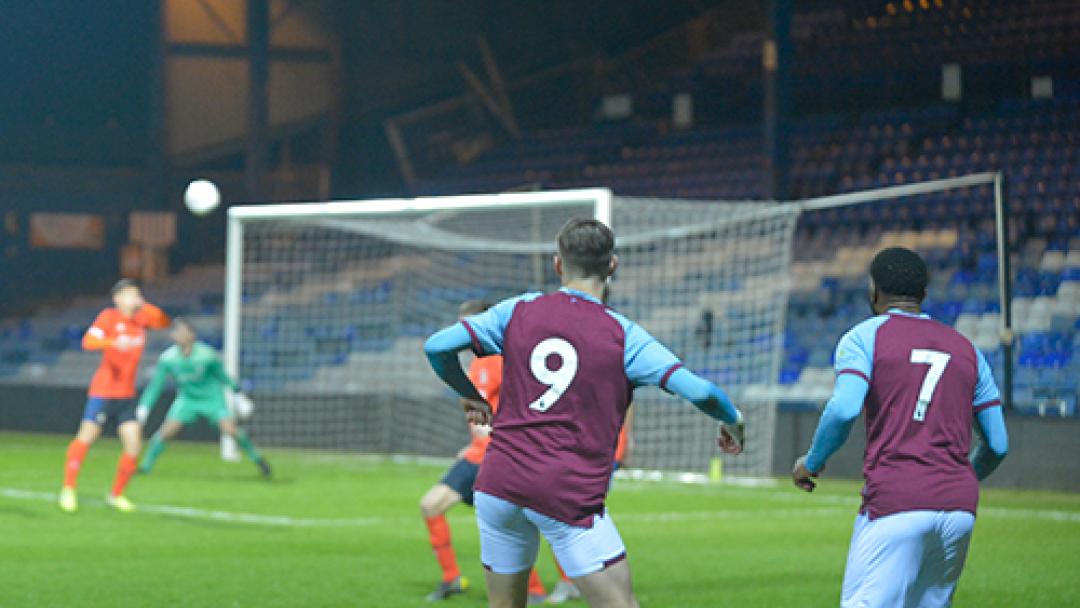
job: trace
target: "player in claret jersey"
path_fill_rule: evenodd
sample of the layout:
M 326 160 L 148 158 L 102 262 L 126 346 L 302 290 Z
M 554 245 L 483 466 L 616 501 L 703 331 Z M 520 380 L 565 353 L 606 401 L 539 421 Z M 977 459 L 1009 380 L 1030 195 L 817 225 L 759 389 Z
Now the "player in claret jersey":
M 492 439 L 476 483 L 475 502 L 481 537 L 481 551 L 491 606 L 524 606 L 527 599 L 527 581 L 536 557 L 540 534 L 551 544 L 559 562 L 592 606 L 636 607 L 625 547 L 604 504 L 612 472 L 618 435 L 635 386 L 655 385 L 688 399 L 708 415 L 725 423 L 720 426 L 720 447 L 732 453 L 741 452 L 743 433 L 742 415 L 722 390 L 685 369 L 674 355 L 640 327 L 602 304 L 604 286 L 617 267 L 612 230 L 597 220 L 573 218 L 559 232 L 554 267 L 564 286 L 551 294 L 532 293 L 505 300 L 490 309 L 434 334 L 424 346 L 434 371 L 466 400 L 466 410 L 473 422 L 488 422 L 492 412 L 461 367 L 457 353 L 471 346 L 478 355 L 503 354 L 504 362 L 500 405 L 493 423 Z
M 793 473 L 794 484 L 808 492 L 814 489 L 813 477 L 822 471 L 828 458 L 844 443 L 855 419 L 865 409 L 867 440 L 864 469 L 863 504 L 854 526 L 843 585 L 841 605 L 845 607 L 949 607 L 965 560 L 975 520 L 980 480 L 992 472 L 1007 453 L 1007 437 L 999 394 L 984 356 L 964 336 L 920 311 L 929 279 L 926 265 L 916 253 L 899 247 L 879 251 L 870 268 L 870 302 L 875 316 L 861 322 L 840 339 L 834 359 L 837 377 L 833 395 L 824 411 L 808 454 L 797 460 Z M 973 420 L 985 438 L 969 458 Z
M 136 459 L 140 450 L 141 429 L 135 415 L 136 376 L 148 329 L 164 329 L 170 321 L 162 310 L 145 301 L 137 284 L 124 278 L 112 288 L 113 307 L 101 312 L 83 337 L 82 344 L 84 350 L 102 350 L 102 359 L 89 388 L 87 402 L 78 433 L 67 449 L 64 482 L 59 498 L 60 508 L 67 512 L 77 511 L 76 480 L 89 447 L 100 435 L 109 416 L 116 420 L 123 449 L 112 490 L 106 497 L 107 504 L 121 511 L 130 511 L 134 507 L 123 494 L 125 486 L 136 469 Z

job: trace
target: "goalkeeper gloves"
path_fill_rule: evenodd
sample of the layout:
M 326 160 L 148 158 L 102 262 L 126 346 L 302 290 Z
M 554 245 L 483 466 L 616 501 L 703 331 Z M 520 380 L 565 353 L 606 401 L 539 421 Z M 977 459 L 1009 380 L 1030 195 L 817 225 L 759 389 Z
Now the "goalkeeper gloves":
M 254 403 L 244 392 L 235 392 L 232 397 L 232 401 L 233 409 L 238 418 L 248 418 L 253 414 L 254 408 Z

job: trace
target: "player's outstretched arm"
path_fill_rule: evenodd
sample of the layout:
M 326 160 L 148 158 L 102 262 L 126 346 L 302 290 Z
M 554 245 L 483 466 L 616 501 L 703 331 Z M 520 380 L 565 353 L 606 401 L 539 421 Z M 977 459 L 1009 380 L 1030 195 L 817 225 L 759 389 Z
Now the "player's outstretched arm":
M 846 442 L 853 424 L 861 412 L 869 387 L 868 382 L 860 376 L 853 374 L 842 374 L 837 377 L 832 396 L 824 409 L 808 453 L 797 461 L 793 473 L 793 479 L 796 485 L 802 489 L 810 491 L 815 487 L 811 479 L 823 470 L 828 459 Z
M 224 366 L 220 358 L 215 356 L 210 366 L 210 372 L 214 378 L 215 378 L 234 392 L 238 392 L 240 389 L 239 385 L 235 379 L 233 378 L 225 371 Z
M 434 333 L 424 344 L 425 354 L 433 370 L 442 380 L 462 397 L 472 401 L 484 401 L 482 396 L 467 376 L 461 365 L 458 353 L 472 345 L 472 338 L 461 322 Z
M 702 378 L 685 368 L 679 367 L 666 381 L 664 388 L 692 403 L 696 407 L 704 413 L 712 418 L 728 424 L 739 424 L 742 420 L 742 415 L 725 392 L 721 388 Z
M 159 362 L 155 367 L 155 372 L 150 382 L 141 394 L 136 410 L 136 418 L 141 424 L 145 424 L 150 412 L 155 406 L 163 390 L 168 373 L 165 366 Z
M 664 388 L 686 399 L 707 415 L 721 422 L 718 437 L 718 445 L 725 453 L 738 454 L 743 451 L 745 444 L 745 422 L 742 414 L 723 390 L 717 386 L 681 367 L 673 372 L 664 384 Z
M 982 440 L 978 442 L 970 458 L 977 477 L 980 481 L 986 478 L 997 468 L 1007 455 L 1008 449 L 1008 440 L 1003 413 L 1000 404 L 979 411 L 976 417 L 977 424 Z

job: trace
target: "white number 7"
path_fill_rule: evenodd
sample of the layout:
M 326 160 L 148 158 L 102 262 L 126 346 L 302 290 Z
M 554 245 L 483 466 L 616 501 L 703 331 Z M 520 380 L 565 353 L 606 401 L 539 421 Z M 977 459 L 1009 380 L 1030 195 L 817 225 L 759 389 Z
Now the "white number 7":
M 914 412 L 913 419 L 917 421 L 924 421 L 927 409 L 930 403 L 937 385 L 941 378 L 952 355 L 943 352 L 925 349 L 912 349 L 909 362 L 917 364 L 928 364 L 930 367 L 924 379 L 919 392 L 918 399 Z
M 547 411 L 562 395 L 572 382 L 578 369 L 578 355 L 573 345 L 564 339 L 554 337 L 543 340 L 533 350 L 530 356 L 530 369 L 537 380 L 550 388 L 528 406 L 532 409 L 542 412 Z M 547 358 L 554 354 L 560 355 L 561 365 L 555 370 L 548 369 Z

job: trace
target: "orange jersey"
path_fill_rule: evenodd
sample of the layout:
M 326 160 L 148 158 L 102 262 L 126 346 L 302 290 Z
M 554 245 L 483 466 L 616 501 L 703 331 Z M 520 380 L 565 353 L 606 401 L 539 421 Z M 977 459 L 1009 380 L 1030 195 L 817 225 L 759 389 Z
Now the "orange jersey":
M 491 406 L 493 413 L 498 408 L 502 379 L 503 358 L 498 355 L 493 355 L 474 359 L 469 368 L 468 373 L 469 378 L 480 393 Z M 474 430 L 472 441 L 463 454 L 464 459 L 474 464 L 481 464 L 491 437 L 485 433 L 479 433 Z
M 629 425 L 624 424 L 621 429 L 618 438 L 615 455 L 614 462 L 621 464 L 626 454 L 629 438 Z
M 169 325 L 169 318 L 161 309 L 150 304 L 143 304 L 130 319 L 115 308 L 108 308 L 102 311 L 83 337 L 82 346 L 84 350 L 102 350 L 102 360 L 92 379 L 88 392 L 89 396 L 112 399 L 134 398 L 136 391 L 136 374 L 146 341 L 146 329 L 163 329 Z

